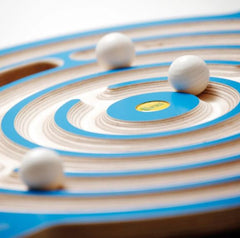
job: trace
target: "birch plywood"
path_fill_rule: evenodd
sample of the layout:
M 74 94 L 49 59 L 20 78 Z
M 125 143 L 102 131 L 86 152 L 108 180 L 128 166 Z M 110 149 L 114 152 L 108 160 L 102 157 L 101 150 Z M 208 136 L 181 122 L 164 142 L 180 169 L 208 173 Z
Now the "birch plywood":
M 31 237 L 42 237 L 46 235 L 53 237 L 79 236 L 84 237 L 163 237 L 217 234 L 239 230 L 240 182 L 240 55 L 240 14 L 153 22 L 82 33 L 17 47 L 0 51 L 0 109 L 0 237 L 26 236 Z M 56 150 L 64 161 L 66 184 L 63 190 L 48 192 L 40 192 L 28 191 L 19 179 L 18 172 L 23 155 L 27 150 L 40 146 Z M 167 81 L 168 67 L 175 58 L 187 54 L 200 55 L 206 62 L 210 70 L 210 83 L 206 90 L 199 96 L 174 92 Z M 97 65 L 94 52 L 97 41 L 105 34 L 114 31 L 123 32 L 134 40 L 137 52 L 135 64 L 130 68 L 105 71 Z M 150 101 L 167 103 L 160 110 L 140 111 L 135 108 Z

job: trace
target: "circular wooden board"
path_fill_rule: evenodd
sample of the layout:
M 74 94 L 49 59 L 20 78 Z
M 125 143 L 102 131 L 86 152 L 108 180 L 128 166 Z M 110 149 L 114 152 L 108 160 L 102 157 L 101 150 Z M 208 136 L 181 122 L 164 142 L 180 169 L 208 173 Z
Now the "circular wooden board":
M 0 51 L 0 119 L 1 123 L 0 138 L 0 237 L 26 236 L 33 237 L 53 236 L 60 237 L 72 236 L 91 237 L 164 237 L 218 234 L 239 230 L 240 206 L 240 38 L 240 13 L 229 15 L 202 17 L 144 23 L 82 33 L 34 43 Z M 40 192 L 29 191 L 19 179 L 18 172 L 23 154 L 28 150 L 40 146 L 54 149 L 60 154 L 64 162 L 66 181 L 64 190 Z M 188 54 L 200 55 L 206 62 L 210 70 L 210 82 L 207 88 L 201 95 L 197 96 L 175 92 L 168 83 L 167 78 L 168 67 L 176 57 Z M 134 65 L 129 68 L 107 71 L 98 66 L 94 51 L 96 43 L 104 34 L 115 31 L 122 32 L 132 38 L 136 46 L 137 56 Z

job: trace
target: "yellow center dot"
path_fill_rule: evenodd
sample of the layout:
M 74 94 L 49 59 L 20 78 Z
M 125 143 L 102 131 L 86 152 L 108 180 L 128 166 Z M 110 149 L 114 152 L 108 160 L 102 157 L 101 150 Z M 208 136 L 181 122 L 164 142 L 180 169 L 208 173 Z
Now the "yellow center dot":
M 170 105 L 171 104 L 165 101 L 150 101 L 148 102 L 147 102 L 140 104 L 136 107 L 136 110 L 143 112 L 150 112 L 163 110 L 169 107 Z

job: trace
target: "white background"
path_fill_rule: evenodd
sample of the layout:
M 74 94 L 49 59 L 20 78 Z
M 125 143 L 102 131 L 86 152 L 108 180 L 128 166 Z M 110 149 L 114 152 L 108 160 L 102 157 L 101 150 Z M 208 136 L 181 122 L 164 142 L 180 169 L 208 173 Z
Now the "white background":
M 123 24 L 163 19 L 177 17 L 198 16 L 214 14 L 230 13 L 240 11 L 240 0 L 149 0 L 119 0 L 117 1 L 111 0 L 37 0 L 0 0 L 0 49 L 41 39 L 92 29 L 109 26 L 119 25 Z

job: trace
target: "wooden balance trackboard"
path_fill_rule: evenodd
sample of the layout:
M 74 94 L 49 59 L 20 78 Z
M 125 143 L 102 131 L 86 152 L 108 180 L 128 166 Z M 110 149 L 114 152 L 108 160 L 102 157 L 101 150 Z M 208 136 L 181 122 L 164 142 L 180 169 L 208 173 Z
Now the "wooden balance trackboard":
M 164 237 L 215 234 L 231 231 L 239 231 L 240 225 L 240 41 L 240 13 L 236 14 L 151 22 L 87 32 L 24 45 L 1 51 L 0 66 L 0 119 L 1 123 L 0 136 L 0 237 L 28 236 L 33 237 L 102 237 L 126 238 L 133 237 Z M 64 190 L 43 192 L 29 191 L 19 178 L 18 171 L 22 157 L 28 150 L 39 146 L 55 149 L 64 161 L 66 184 Z M 175 92 L 167 82 L 168 67 L 176 57 L 188 54 L 200 55 L 206 62 L 210 70 L 210 83 L 206 90 L 199 96 Z M 97 42 L 104 34 L 116 31 L 122 32 L 133 39 L 137 52 L 136 60 L 132 67 L 123 69 L 106 71 L 97 64 L 94 50 Z

